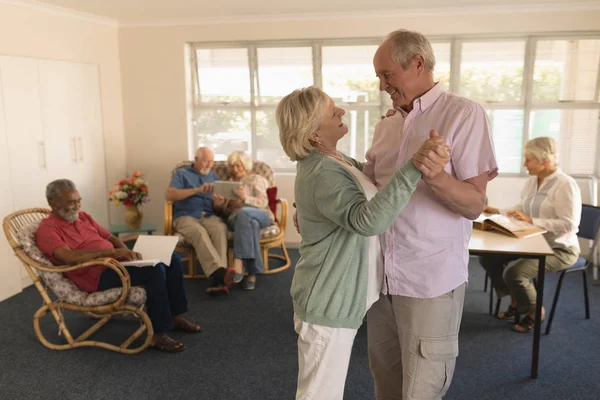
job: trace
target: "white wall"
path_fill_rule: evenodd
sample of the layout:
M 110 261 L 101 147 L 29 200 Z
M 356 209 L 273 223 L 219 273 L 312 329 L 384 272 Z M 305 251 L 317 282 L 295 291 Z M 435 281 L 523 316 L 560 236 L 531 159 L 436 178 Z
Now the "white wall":
M 23 7 L 4 4 L 0 1 L 0 54 L 96 64 L 99 68 L 102 103 L 104 138 L 107 162 L 106 172 L 108 187 L 110 187 L 125 175 L 125 153 L 123 125 L 123 108 L 121 94 L 121 83 L 117 24 L 103 21 L 78 17 L 55 11 L 48 11 L 42 8 Z M 111 207 L 111 220 L 119 220 L 119 213 Z M 14 204 L 15 209 L 20 209 L 19 204 Z
M 163 215 L 163 194 L 168 184 L 171 169 L 179 161 L 187 157 L 188 151 L 184 62 L 184 43 L 195 41 L 225 41 L 383 36 L 390 31 L 401 27 L 420 31 L 429 35 L 478 34 L 598 30 L 600 18 L 600 11 L 580 11 L 573 12 L 479 14 L 418 17 L 336 18 L 300 21 L 258 22 L 244 22 L 181 26 L 125 27 L 119 31 L 123 87 L 127 165 L 128 170 L 135 168 L 145 172 L 150 182 L 152 200 L 145 208 L 146 218 L 156 222 L 162 227 Z M 277 178 L 280 196 L 293 201 L 293 175 L 279 174 Z M 494 182 L 494 193 L 502 193 L 502 187 L 512 188 L 511 180 L 500 179 Z M 286 235 L 287 243 L 298 243 L 300 239 L 293 229 L 289 229 Z M 495 194 L 491 198 L 492 203 L 496 201 Z
M 116 25 L 78 17 L 59 12 L 29 6 L 25 7 L 15 6 L 0 2 L 0 55 L 7 55 L 87 63 L 98 65 L 102 98 L 102 116 L 104 132 L 104 142 L 107 158 L 106 178 L 109 187 L 125 175 L 125 156 L 120 68 L 118 48 L 118 29 Z M 0 301 L 6 297 L 19 291 L 21 286 L 15 276 L 21 275 L 23 285 L 31 282 L 24 269 L 20 267 L 5 239 L 0 239 Z M 27 184 L 27 176 L 20 177 L 12 172 L 12 182 L 2 181 L 2 189 L 5 199 L 11 185 L 20 184 Z M 1 220 L 11 211 L 23 208 L 23 205 L 14 202 L 2 211 Z M 111 220 L 119 220 L 119 213 L 113 209 Z M 6 147 L 4 140 L 0 140 L 0 146 Z M 0 135 L 4 135 L 4 131 L 0 128 Z M 23 148 L 24 153 L 32 150 Z M 47 204 L 38 204 L 43 208 Z

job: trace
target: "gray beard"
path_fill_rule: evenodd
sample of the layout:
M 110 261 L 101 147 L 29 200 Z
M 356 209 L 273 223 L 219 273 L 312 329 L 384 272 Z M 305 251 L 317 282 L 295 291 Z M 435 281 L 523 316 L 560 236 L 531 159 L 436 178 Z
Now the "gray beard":
M 70 223 L 74 223 L 78 218 L 79 216 L 79 212 L 77 211 L 72 211 L 70 212 L 62 210 L 58 210 L 57 212 L 59 216 L 65 220 Z
M 204 176 L 209 175 L 209 174 L 211 171 L 211 169 L 209 168 L 201 168 L 199 171 L 200 174 Z

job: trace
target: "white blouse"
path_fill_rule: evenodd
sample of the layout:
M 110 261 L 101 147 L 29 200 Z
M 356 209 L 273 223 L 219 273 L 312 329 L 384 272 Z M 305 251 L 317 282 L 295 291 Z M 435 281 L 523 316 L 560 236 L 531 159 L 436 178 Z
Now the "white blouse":
M 582 209 L 581 191 L 574 179 L 558 169 L 553 173 L 545 178 L 538 189 L 537 176 L 532 176 L 527 179 L 521 193 L 521 203 L 517 206 L 510 208 L 510 210 L 519 210 L 532 217 L 533 225 L 547 230 L 545 237 L 552 248 L 566 248 L 572 246 L 579 248 L 577 235 Z
M 369 264 L 367 276 L 367 287 L 366 310 L 369 310 L 373 303 L 378 300 L 382 289 L 384 273 L 383 262 L 383 257 L 380 244 L 379 236 L 371 236 L 369 239 Z M 363 172 L 354 167 L 341 162 L 335 158 L 331 157 L 347 168 L 356 178 L 363 190 L 368 201 L 378 192 L 377 188 Z

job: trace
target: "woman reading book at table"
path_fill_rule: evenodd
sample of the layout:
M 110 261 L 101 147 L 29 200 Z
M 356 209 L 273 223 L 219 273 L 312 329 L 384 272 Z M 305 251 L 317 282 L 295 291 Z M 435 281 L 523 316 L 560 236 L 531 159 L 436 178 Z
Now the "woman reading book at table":
M 527 142 L 524 151 L 524 164 L 530 176 L 522 189 L 520 203 L 516 206 L 502 211 L 508 216 L 534 225 L 547 231 L 544 235 L 547 241 L 554 251 L 554 255 L 546 257 L 545 272 L 554 272 L 566 269 L 577 260 L 580 250 L 577 237 L 582 208 L 580 190 L 574 179 L 567 175 L 558 168 L 558 155 L 555 141 L 548 137 L 538 137 Z M 513 320 L 517 312 L 526 315 L 512 328 L 518 332 L 531 332 L 534 326 L 537 292 L 531 281 L 538 274 L 538 261 L 531 259 L 519 259 L 514 256 L 494 256 L 481 256 L 480 262 L 489 275 L 499 298 L 510 294 L 511 302 L 507 311 L 498 313 L 498 319 Z M 499 208 L 485 206 L 484 213 L 500 214 Z M 546 313 L 542 307 L 542 322 Z

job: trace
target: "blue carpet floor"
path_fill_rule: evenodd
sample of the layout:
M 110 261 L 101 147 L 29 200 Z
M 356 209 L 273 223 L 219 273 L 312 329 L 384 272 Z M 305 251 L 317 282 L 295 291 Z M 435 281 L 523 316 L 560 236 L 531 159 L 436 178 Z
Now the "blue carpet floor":
M 86 399 L 215 399 L 242 400 L 293 399 L 297 369 L 295 335 L 292 324 L 292 308 L 288 290 L 294 272 L 291 268 L 283 273 L 259 278 L 257 290 L 248 293 L 236 288 L 229 297 L 211 298 L 204 293 L 207 283 L 204 279 L 186 281 L 190 308 L 189 317 L 201 324 L 205 332 L 197 335 L 173 334 L 186 343 L 186 352 L 172 355 L 150 350 L 131 357 L 99 349 L 81 349 L 51 352 L 38 342 L 33 332 L 32 315 L 42 303 L 37 291 L 32 287 L 0 304 L 0 399 Z M 600 285 L 590 285 L 592 320 L 585 320 L 580 276 L 567 276 L 551 335 L 542 337 L 540 375 L 537 380 L 529 379 L 532 335 L 512 333 L 509 323 L 495 319 L 487 314 L 488 294 L 483 292 L 483 271 L 474 258 L 470 266 L 470 283 L 467 293 L 460 337 L 460 351 L 455 378 L 445 400 L 472 399 L 600 399 Z M 365 328 L 361 328 L 356 339 L 347 381 L 345 399 L 360 400 L 373 399 L 373 385 L 368 366 Z M 106 326 L 96 337 L 118 341 L 138 324 L 130 320 L 117 320 Z M 65 317 L 76 333 L 84 330 L 89 321 L 86 317 L 67 312 Z M 559 274 L 552 274 L 547 279 L 545 304 L 548 310 Z M 59 341 L 56 325 L 47 317 L 43 326 L 48 335 Z M 292 249 L 291 254 L 295 263 L 299 254 Z

